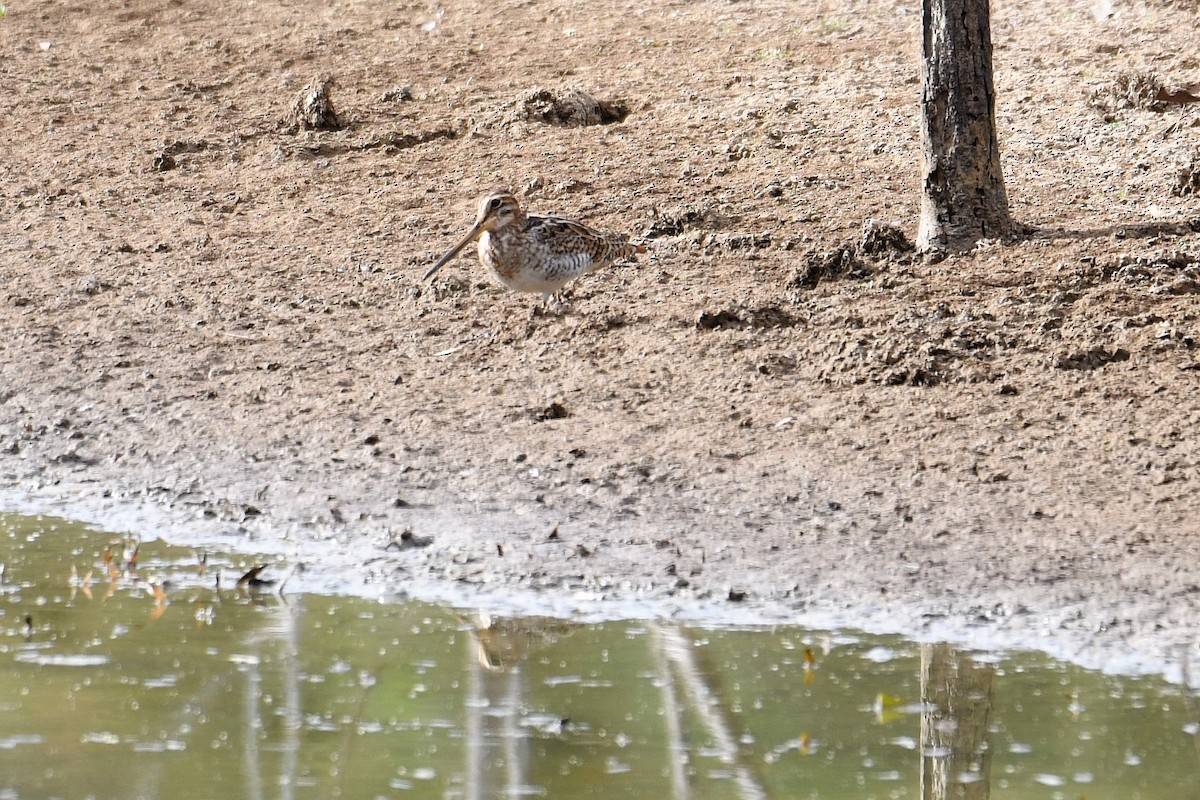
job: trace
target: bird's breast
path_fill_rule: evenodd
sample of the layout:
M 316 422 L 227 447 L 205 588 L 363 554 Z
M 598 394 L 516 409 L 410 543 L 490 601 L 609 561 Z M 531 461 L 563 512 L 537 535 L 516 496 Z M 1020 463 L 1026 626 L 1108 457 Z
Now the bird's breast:
M 501 232 L 484 232 L 479 239 L 479 254 L 481 262 L 490 269 L 499 281 L 509 289 L 520 292 L 540 292 L 545 293 L 557 291 L 571 276 L 561 271 L 550 248 L 543 242 L 534 237 L 522 236 L 517 232 Z
M 523 270 L 529 258 L 528 248 L 524 247 L 511 236 L 499 235 L 492 232 L 484 232 L 479 239 L 479 254 L 481 262 L 505 282 L 509 282 Z

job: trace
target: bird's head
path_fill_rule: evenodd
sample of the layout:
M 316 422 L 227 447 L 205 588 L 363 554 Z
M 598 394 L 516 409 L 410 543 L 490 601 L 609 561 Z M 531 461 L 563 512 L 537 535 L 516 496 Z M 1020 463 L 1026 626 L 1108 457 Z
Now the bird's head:
M 509 191 L 505 189 L 498 189 L 490 192 L 482 197 L 479 202 L 474 230 L 478 233 L 485 231 L 494 232 L 515 224 L 523 224 L 523 215 L 516 197 Z
M 441 268 L 473 241 L 483 232 L 497 232 L 513 226 L 524 226 L 525 218 L 515 196 L 506 189 L 497 189 L 486 194 L 480 199 L 475 222 L 471 228 L 461 240 L 435 263 L 424 275 L 423 280 L 428 280 Z

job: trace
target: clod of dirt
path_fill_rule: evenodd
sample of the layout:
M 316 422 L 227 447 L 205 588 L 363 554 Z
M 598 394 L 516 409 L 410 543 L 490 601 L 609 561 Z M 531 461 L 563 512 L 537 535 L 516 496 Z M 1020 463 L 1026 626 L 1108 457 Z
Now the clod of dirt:
M 76 286 L 76 290 L 81 293 L 90 296 L 95 295 L 106 289 L 112 288 L 111 285 L 103 281 L 98 277 L 94 275 L 90 275 L 81 279 Z
M 380 98 L 381 102 L 405 102 L 413 100 L 414 96 L 411 88 L 407 86 L 400 86 L 387 91 L 382 94 Z
M 180 165 L 176 157 L 182 155 L 202 152 L 209 149 L 209 143 L 204 140 L 191 141 L 179 140 L 169 140 L 164 142 L 162 149 L 155 156 L 151 165 L 152 171 L 165 172 L 175 169 Z
M 521 188 L 521 194 L 525 197 L 531 197 L 537 192 L 544 188 L 545 182 L 541 175 L 535 175 L 524 183 Z
M 821 281 L 843 277 L 862 276 L 867 270 L 867 266 L 860 256 L 855 245 L 846 243 L 825 252 L 809 251 L 803 255 L 800 263 L 793 271 L 785 283 L 785 289 L 811 289 L 816 287 Z
M 736 136 L 727 143 L 725 150 L 728 160 L 733 161 L 738 161 L 750 157 L 753 152 L 751 145 L 746 139 L 740 136 Z
M 1091 96 L 1090 101 L 1093 106 L 1105 111 L 1114 111 L 1122 109 L 1137 109 L 1155 111 L 1163 111 L 1168 105 L 1200 102 L 1200 98 L 1187 88 L 1169 87 L 1154 72 L 1130 70 L 1118 73 L 1111 84 L 1096 90 Z
M 582 181 L 575 178 L 569 178 L 563 181 L 557 182 L 553 186 L 554 191 L 561 194 L 568 194 L 589 191 L 593 188 L 593 184 L 587 181 Z
M 772 306 L 751 309 L 743 308 L 701 312 L 695 322 L 695 327 L 700 330 L 737 329 L 755 328 L 762 329 L 793 327 L 799 325 L 802 321 L 780 308 Z
M 703 311 L 698 315 L 695 325 L 697 329 L 708 330 L 731 328 L 742 328 L 746 326 L 744 320 L 735 312 L 728 310 L 720 310 L 715 312 Z
M 1127 277 L 1122 271 L 1132 267 L 1141 267 L 1157 269 L 1179 270 L 1200 267 L 1200 255 L 1183 250 L 1172 249 L 1161 252 L 1137 255 L 1123 254 L 1107 263 L 1101 265 L 1102 274 L 1113 280 L 1120 280 Z
M 1177 196 L 1186 196 L 1200 194 L 1200 150 L 1192 155 L 1189 162 L 1183 165 L 1178 171 L 1175 185 L 1172 191 Z
M 1129 360 L 1131 354 L 1126 350 L 1120 347 L 1111 350 L 1098 346 L 1084 351 L 1080 351 L 1067 355 L 1061 355 L 1054 360 L 1055 368 L 1066 370 L 1075 370 L 1090 371 L 1110 364 Z
M 901 262 L 907 261 L 915 251 L 915 247 L 907 238 L 899 225 L 868 219 L 863 222 L 862 232 L 857 242 L 847 242 L 827 251 L 808 251 L 801 256 L 801 263 L 793 271 L 784 284 L 787 290 L 812 289 L 824 280 L 840 278 L 864 279 L 874 273 L 867 260 L 878 262 L 882 261 Z
M 561 402 L 554 401 L 547 406 L 534 412 L 534 419 L 539 422 L 551 420 L 565 419 L 571 415 L 569 411 Z
M 537 88 L 520 103 L 526 119 L 564 127 L 578 127 L 623 122 L 629 113 L 628 107 L 621 101 L 601 101 L 578 89 L 567 90 L 557 94 L 547 89 Z
M 868 218 L 864 223 L 861 237 L 858 246 L 859 253 L 877 258 L 894 254 L 912 253 L 916 247 L 907 239 L 900 226 Z
M 736 233 L 722 234 L 716 234 L 708 238 L 706 244 L 709 250 L 715 247 L 731 251 L 765 249 L 771 245 L 773 235 L 767 231 L 755 234 Z
M 402 551 L 406 550 L 426 547 L 432 544 L 433 538 L 428 536 L 421 536 L 415 535 L 411 529 L 406 528 L 398 534 L 393 531 L 390 536 L 390 540 L 384 547 L 385 550 L 390 549 L 394 549 Z
M 293 101 L 283 122 L 283 132 L 293 134 L 303 130 L 330 131 L 341 130 L 343 126 L 336 112 L 331 97 L 331 90 L 334 82 L 332 76 L 322 75 L 314 78 L 305 86 Z
M 686 210 L 675 214 L 665 215 L 656 215 L 649 228 L 643 233 L 641 238 L 648 239 L 680 235 L 703 219 L 703 214 L 695 210 Z
M 783 197 L 784 193 L 783 186 L 777 182 L 773 182 L 754 194 L 756 198 L 760 199 L 768 197 L 777 199 Z
M 1175 249 L 1160 252 L 1135 255 L 1123 254 L 1113 259 L 1106 260 L 1099 265 L 1103 278 L 1114 282 L 1140 287 L 1153 294 L 1183 295 L 1200 293 L 1200 254 Z
M 795 372 L 799 364 L 799 360 L 791 356 L 773 353 L 767 355 L 754 367 L 758 373 L 764 375 L 783 375 Z M 742 418 L 738 424 L 742 427 L 753 427 L 753 422 L 748 418 Z
M 919 368 L 896 370 L 886 376 L 883 381 L 885 385 L 894 386 L 921 386 L 928 387 L 937 385 L 940 381 L 936 374 Z
M 1153 106 L 1159 93 L 1164 87 L 1158 76 L 1151 72 L 1139 71 L 1121 71 L 1114 79 L 1111 85 L 1102 88 L 1093 93 L 1092 104 L 1108 109 L 1132 108 L 1149 109 Z

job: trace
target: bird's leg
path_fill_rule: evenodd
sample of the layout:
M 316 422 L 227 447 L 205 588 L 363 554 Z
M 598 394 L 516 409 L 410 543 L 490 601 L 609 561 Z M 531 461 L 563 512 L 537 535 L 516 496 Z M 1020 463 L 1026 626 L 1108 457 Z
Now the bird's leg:
M 545 316 L 541 306 L 535 304 L 530 309 L 529 314 L 524 323 L 524 330 L 522 335 L 524 339 L 529 339 L 536 329 L 536 319 L 540 316 Z
M 569 289 L 563 288 L 553 293 L 543 293 L 543 308 L 548 312 L 552 301 L 560 317 L 569 306 L 572 295 Z

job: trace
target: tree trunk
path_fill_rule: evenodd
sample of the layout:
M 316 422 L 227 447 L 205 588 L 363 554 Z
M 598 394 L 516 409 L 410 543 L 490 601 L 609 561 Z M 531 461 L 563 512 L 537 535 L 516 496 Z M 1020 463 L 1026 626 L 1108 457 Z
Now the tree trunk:
M 920 250 L 962 251 L 971 249 L 982 239 L 1010 236 L 1013 228 L 1002 174 L 994 117 L 995 95 L 993 83 L 989 0 L 922 0 L 922 112 L 923 198 L 917 245 Z

